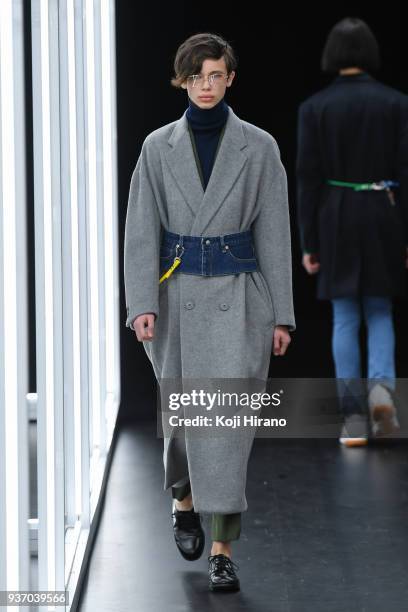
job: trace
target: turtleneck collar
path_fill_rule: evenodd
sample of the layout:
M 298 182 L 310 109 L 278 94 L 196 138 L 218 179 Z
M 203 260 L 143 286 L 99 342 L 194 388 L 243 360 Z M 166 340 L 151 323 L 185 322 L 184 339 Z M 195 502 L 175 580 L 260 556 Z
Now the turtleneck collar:
M 228 117 L 229 108 L 223 97 L 214 107 L 207 109 L 202 109 L 189 98 L 189 106 L 186 112 L 186 116 L 193 130 L 197 130 L 202 131 L 220 129 L 225 123 Z

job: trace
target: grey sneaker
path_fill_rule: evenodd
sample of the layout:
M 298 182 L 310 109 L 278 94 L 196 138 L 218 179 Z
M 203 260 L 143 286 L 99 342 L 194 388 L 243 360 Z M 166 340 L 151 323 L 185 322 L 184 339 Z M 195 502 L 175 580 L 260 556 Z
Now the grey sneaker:
M 340 443 L 347 447 L 360 446 L 366 445 L 368 442 L 368 424 L 366 415 L 358 413 L 356 413 L 345 416 L 343 425 L 339 440 Z
M 398 421 L 396 408 L 395 407 L 392 392 L 384 385 L 377 383 L 370 391 L 368 395 L 368 403 L 370 415 L 371 429 L 374 437 L 380 437 L 395 433 L 400 430 L 400 425 Z

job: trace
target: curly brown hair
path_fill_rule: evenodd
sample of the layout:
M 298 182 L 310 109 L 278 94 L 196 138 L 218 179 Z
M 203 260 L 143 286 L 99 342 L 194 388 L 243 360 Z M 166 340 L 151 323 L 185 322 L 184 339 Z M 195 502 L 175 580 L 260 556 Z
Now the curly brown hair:
M 189 75 L 199 73 L 205 59 L 213 59 L 217 60 L 224 57 L 228 75 L 237 68 L 237 58 L 235 53 L 230 44 L 224 38 L 217 34 L 209 33 L 199 33 L 191 36 L 180 45 L 176 53 L 174 61 L 174 71 L 175 75 L 170 81 L 172 86 L 179 88 Z

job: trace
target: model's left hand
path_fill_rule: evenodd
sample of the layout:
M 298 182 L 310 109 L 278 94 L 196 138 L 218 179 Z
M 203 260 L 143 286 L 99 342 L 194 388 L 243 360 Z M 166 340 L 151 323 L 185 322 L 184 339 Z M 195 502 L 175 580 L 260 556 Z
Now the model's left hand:
M 281 325 L 277 325 L 274 330 L 274 334 L 273 343 L 274 344 L 273 349 L 274 355 L 284 355 L 291 340 L 290 334 L 289 334 L 287 326 Z

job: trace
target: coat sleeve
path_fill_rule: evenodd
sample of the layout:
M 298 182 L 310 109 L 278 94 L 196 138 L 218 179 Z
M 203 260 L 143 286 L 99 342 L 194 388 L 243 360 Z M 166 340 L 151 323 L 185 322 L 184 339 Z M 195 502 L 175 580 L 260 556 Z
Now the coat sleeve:
M 281 161 L 279 148 L 274 138 L 272 140 L 270 149 L 265 157 L 265 164 L 262 178 L 258 194 L 261 203 L 258 214 L 253 223 L 252 228 L 256 252 L 260 270 L 267 283 L 272 300 L 275 314 L 275 325 L 286 325 L 290 331 L 294 331 L 296 327 L 294 313 L 292 283 L 292 264 L 291 241 L 287 178 L 285 169 Z
M 131 179 L 125 227 L 124 246 L 124 274 L 126 309 L 127 314 L 126 327 L 134 329 L 132 323 L 137 316 L 144 313 L 153 313 L 156 319 L 159 315 L 159 261 L 161 230 L 160 217 L 154 192 L 151 168 L 151 159 L 149 164 L 148 138 L 143 143 L 142 149 Z
M 297 186 L 297 208 L 298 226 L 302 253 L 319 253 L 319 248 L 317 216 L 318 205 L 320 200 L 323 181 L 323 174 L 316 121 L 311 105 L 303 102 L 298 109 L 297 140 L 296 174 Z

